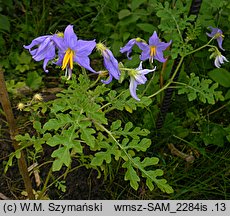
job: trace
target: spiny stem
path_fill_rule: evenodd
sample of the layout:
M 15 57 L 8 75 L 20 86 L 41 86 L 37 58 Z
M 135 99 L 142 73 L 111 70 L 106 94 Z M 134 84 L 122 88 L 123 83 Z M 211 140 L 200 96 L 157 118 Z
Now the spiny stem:
M 5 113 L 6 118 L 8 123 L 10 134 L 10 135 L 14 149 L 15 149 L 15 151 L 19 149 L 19 143 L 15 140 L 15 136 L 18 134 L 16 123 L 16 121 L 14 117 L 8 93 L 6 87 L 4 76 L 2 69 L 0 67 L 0 101 L 3 109 Z M 22 176 L 24 183 L 28 196 L 29 199 L 35 199 L 31 182 L 28 171 L 28 168 L 26 162 L 25 156 L 23 151 L 21 151 L 21 156 L 18 160 L 18 164 L 19 170 Z

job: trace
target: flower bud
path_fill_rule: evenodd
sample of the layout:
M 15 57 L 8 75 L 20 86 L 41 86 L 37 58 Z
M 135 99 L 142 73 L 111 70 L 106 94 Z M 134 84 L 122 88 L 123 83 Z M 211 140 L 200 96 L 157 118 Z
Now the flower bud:
M 26 106 L 22 103 L 18 103 L 17 108 L 18 110 L 22 111 L 25 107 Z
M 41 94 L 37 93 L 38 94 L 35 94 L 33 98 L 35 99 L 33 100 L 39 101 L 43 101 L 43 98 Z

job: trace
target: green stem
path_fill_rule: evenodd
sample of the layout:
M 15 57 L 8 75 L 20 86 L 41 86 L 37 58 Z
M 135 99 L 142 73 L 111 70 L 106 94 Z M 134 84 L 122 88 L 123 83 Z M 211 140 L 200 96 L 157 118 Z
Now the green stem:
M 209 45 L 212 41 L 214 38 L 215 37 L 211 38 L 211 40 L 206 44 L 188 53 L 184 56 L 184 57 L 192 54 L 208 46 L 210 47 L 214 47 L 216 46 Z
M 151 78 L 146 86 L 146 87 L 142 93 L 141 96 L 142 97 L 148 89 L 155 76 L 155 74 L 154 72 Z
M 151 98 L 155 96 L 166 89 L 172 84 L 175 77 L 183 61 L 184 57 L 185 56 L 182 56 L 179 62 L 175 71 L 170 79 L 167 84 L 160 89 L 156 92 L 153 94 L 147 97 Z
M 100 79 L 100 77 L 101 79 L 100 74 L 95 81 L 95 82 L 90 85 L 88 89 L 90 89 L 96 85 Z
M 46 190 L 52 186 L 63 177 L 66 175 L 66 172 L 64 173 L 56 179 L 54 180 L 56 181 L 54 181 L 49 185 L 46 187 Z M 87 167 L 88 165 L 89 164 L 85 165 L 87 164 L 82 164 L 78 166 L 73 168 L 70 170 L 69 169 L 69 173 L 81 167 Z
M 37 200 L 38 200 L 42 199 L 47 189 L 47 185 L 51 176 L 52 172 L 52 165 L 51 167 L 48 174 L 47 175 L 46 179 L 41 192 L 40 192 L 38 197 Z
M 184 42 L 183 37 L 180 30 L 179 26 L 174 16 L 172 16 L 173 19 L 176 25 L 177 30 L 179 34 L 180 38 L 183 44 Z

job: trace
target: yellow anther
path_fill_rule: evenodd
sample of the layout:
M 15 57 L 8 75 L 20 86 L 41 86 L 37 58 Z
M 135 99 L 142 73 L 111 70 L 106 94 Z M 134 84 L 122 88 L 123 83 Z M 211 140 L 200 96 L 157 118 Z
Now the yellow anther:
M 156 47 L 155 46 L 151 46 L 150 49 L 150 56 L 153 57 L 156 55 Z
M 74 51 L 69 48 L 68 48 L 63 59 L 62 66 L 62 70 L 64 70 L 67 66 L 69 63 L 69 67 L 72 71 L 73 67 L 73 63 Z

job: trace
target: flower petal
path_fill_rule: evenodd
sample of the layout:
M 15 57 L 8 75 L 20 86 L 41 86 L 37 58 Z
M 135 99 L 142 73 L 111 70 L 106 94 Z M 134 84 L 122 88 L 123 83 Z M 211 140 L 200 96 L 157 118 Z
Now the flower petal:
M 65 30 L 64 33 L 64 41 L 67 47 L 73 50 L 75 50 L 76 49 L 77 37 L 73 30 L 73 25 L 68 25 Z
M 141 54 L 140 57 L 141 62 L 142 61 L 146 60 L 150 58 L 150 51 L 148 46 L 146 47 L 145 47 L 144 51 L 143 49 Z
M 145 76 L 140 73 L 134 76 L 134 77 L 138 85 L 139 84 L 145 84 L 147 80 L 147 78 Z
M 94 73 L 98 73 L 93 69 L 92 69 L 90 65 L 90 61 L 89 57 L 83 56 L 85 57 L 81 57 L 76 55 L 74 59 L 74 62 L 76 62 L 81 66 Z
M 149 45 L 153 46 L 157 46 L 160 41 L 157 35 L 156 31 L 155 30 L 153 34 L 149 39 Z
M 112 80 L 113 78 L 110 74 L 109 77 L 107 80 L 101 80 L 102 83 L 107 84 L 109 84 Z
M 139 101 L 141 100 L 137 97 L 136 93 L 137 85 L 138 85 L 136 81 L 133 77 L 130 77 L 130 83 L 129 88 L 131 96 L 138 101 Z
M 218 55 L 215 59 L 214 63 L 217 68 L 220 68 L 221 66 L 219 62 L 219 57 Z
M 45 58 L 50 59 L 54 59 L 55 57 L 55 46 L 52 40 L 51 42 L 49 38 L 47 38 L 38 48 L 36 54 L 32 57 L 37 61 L 39 61 L 45 59 Z
M 122 53 L 127 52 L 127 57 L 130 61 L 131 59 L 132 58 L 128 55 L 130 55 L 132 51 L 132 47 L 136 44 L 136 39 L 133 39 L 129 40 L 129 41 L 124 47 L 120 48 L 120 52 Z
M 142 65 L 142 61 L 141 61 L 138 67 L 138 68 L 135 69 L 139 71 L 143 69 Z
M 168 43 L 162 42 L 160 42 L 157 46 L 157 50 L 162 51 L 166 50 L 170 45 L 172 42 L 172 41 L 171 39 Z
M 64 42 L 64 38 L 57 35 L 54 35 L 52 40 L 53 40 L 56 46 L 58 47 L 59 51 L 66 52 L 64 51 L 68 48 Z
M 41 36 L 37 38 L 36 38 L 31 42 L 32 43 L 26 46 L 26 45 L 22 46 L 26 49 L 30 49 L 35 46 L 40 44 L 47 38 L 53 37 L 51 35 L 47 35 L 45 36 Z
M 138 71 L 143 75 L 145 75 L 151 72 L 153 72 L 157 69 L 156 68 L 155 66 L 154 69 L 149 70 L 151 69 L 145 69 Z
M 149 45 L 143 42 L 138 42 L 136 43 L 139 48 L 139 49 L 144 50 L 145 50 L 149 49 Z
M 222 46 L 223 38 L 221 36 L 217 38 L 217 40 L 219 48 L 223 50 L 224 52 L 225 50 L 225 48 L 224 50 Z
M 44 59 L 43 65 L 43 69 L 46 73 L 50 72 L 46 69 L 46 67 L 50 59 Z
M 88 41 L 82 40 L 78 40 L 76 44 L 76 55 L 80 55 L 78 56 L 82 55 L 87 56 L 91 54 L 96 45 L 96 44 L 95 40 Z
M 106 51 L 105 49 L 103 53 L 102 51 L 102 54 L 104 58 L 104 64 L 105 68 L 109 71 L 110 75 L 112 75 L 115 79 L 119 80 L 120 76 L 120 72 L 118 64 L 118 62 L 115 58 L 112 53 L 109 49 L 106 49 Z
M 59 52 L 58 56 L 58 60 L 54 63 L 57 64 L 55 65 L 62 66 L 63 59 L 65 54 L 61 52 Z
M 158 60 L 158 61 L 163 63 L 164 62 L 168 59 L 164 58 L 163 53 L 162 51 L 158 51 L 158 50 L 157 48 L 156 54 L 153 58 L 157 60 Z

